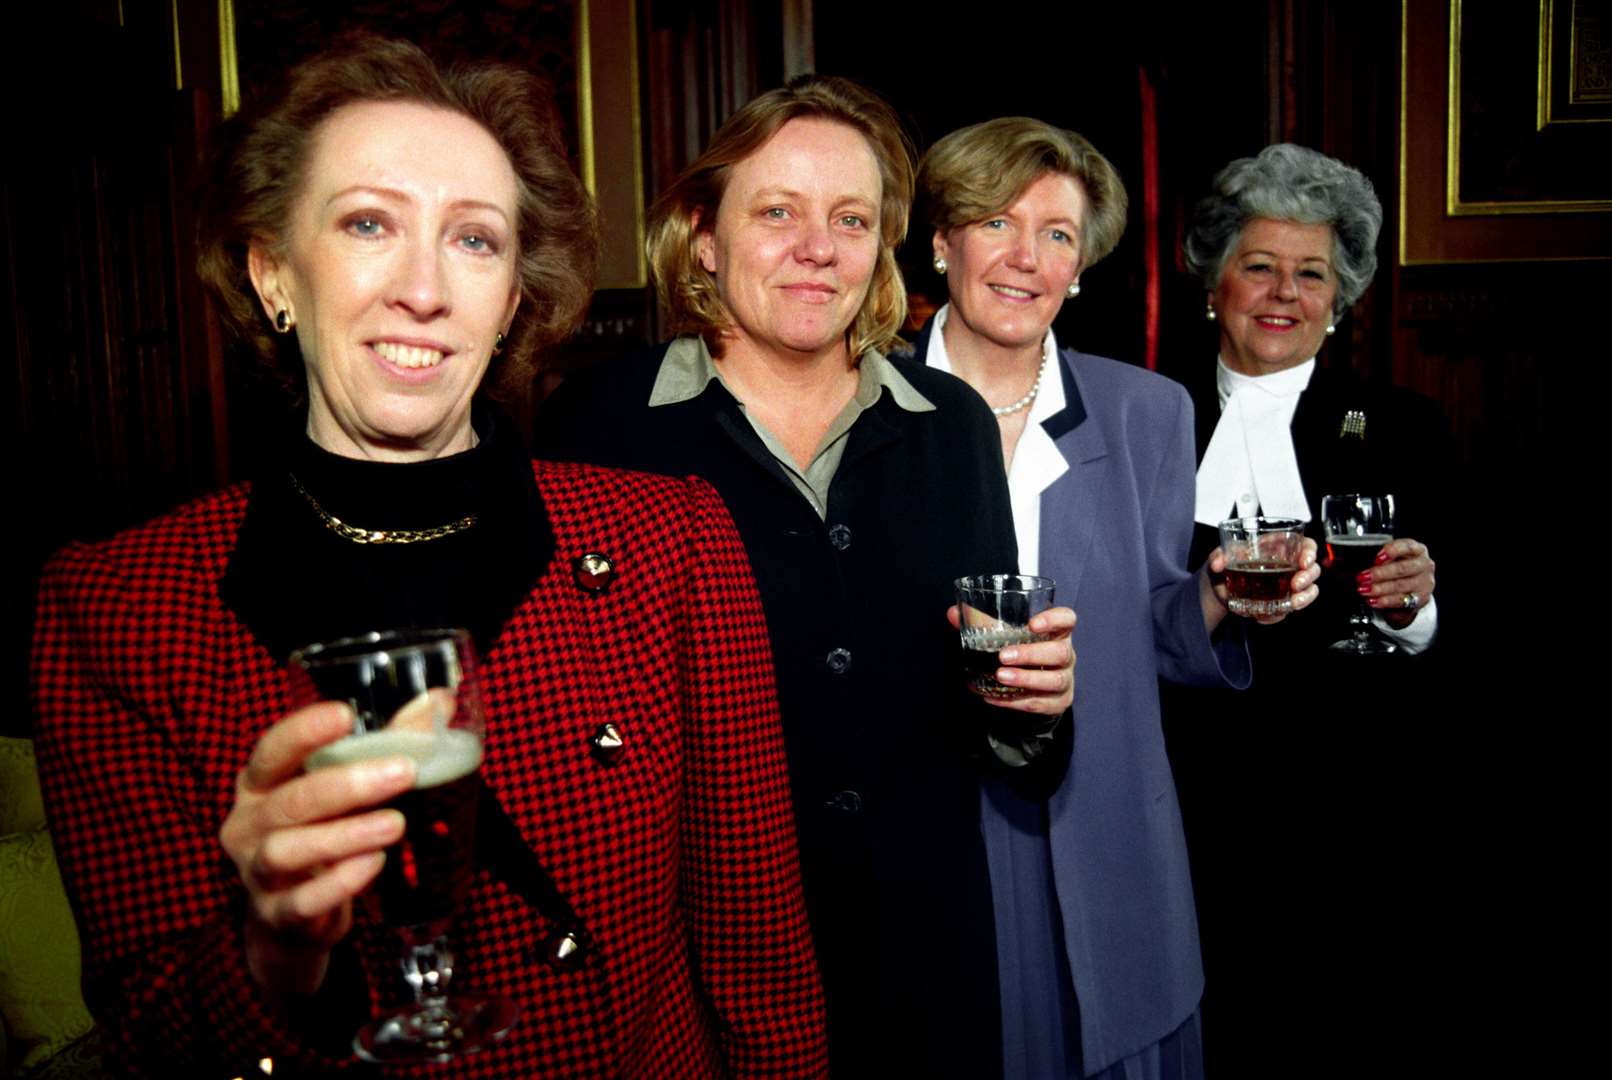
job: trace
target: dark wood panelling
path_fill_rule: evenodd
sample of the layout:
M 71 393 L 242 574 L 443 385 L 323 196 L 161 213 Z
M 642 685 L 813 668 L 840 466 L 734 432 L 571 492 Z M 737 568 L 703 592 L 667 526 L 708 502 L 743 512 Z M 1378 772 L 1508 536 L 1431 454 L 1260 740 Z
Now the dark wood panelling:
M 226 398 L 194 274 L 190 188 L 199 129 L 208 113 L 194 92 L 175 90 L 171 29 L 164 12 L 135 7 L 121 24 L 112 6 L 91 7 L 76 30 L 73 64 L 53 74 L 72 80 L 60 88 L 36 65 L 29 75 L 30 110 L 19 145 L 28 151 L 10 156 L 0 189 L 0 315 L 17 393 L 8 443 L 16 470 L 17 519 L 27 522 L 5 578 L 6 655 L 22 658 L 37 566 L 51 550 L 70 539 L 108 534 L 222 482 L 227 474 L 227 436 L 221 421 Z M 11 709 L 5 724 L 19 724 L 26 711 Z M 7 693 L 20 693 L 21 675 L 7 680 Z

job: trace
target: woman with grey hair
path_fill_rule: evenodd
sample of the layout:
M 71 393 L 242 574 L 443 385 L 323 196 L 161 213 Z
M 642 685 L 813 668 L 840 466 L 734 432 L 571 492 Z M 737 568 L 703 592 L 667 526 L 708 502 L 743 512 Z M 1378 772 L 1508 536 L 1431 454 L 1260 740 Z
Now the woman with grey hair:
M 1317 370 L 1316 355 L 1345 313 L 1364 292 L 1377 268 L 1375 248 L 1383 211 L 1370 182 L 1359 171 L 1316 151 L 1283 143 L 1228 165 L 1215 179 L 1213 192 L 1199 204 L 1184 246 L 1187 267 L 1203 281 L 1209 293 L 1206 318 L 1219 325 L 1218 407 L 1203 411 L 1215 423 L 1198 470 L 1196 521 L 1209 529 L 1229 517 L 1260 513 L 1309 521 L 1318 531 L 1320 498 L 1329 493 L 1396 494 L 1402 512 L 1416 513 L 1402 494 L 1403 469 L 1365 470 L 1367 448 L 1393 457 L 1393 445 L 1359 396 L 1366 389 Z M 1357 576 L 1356 587 L 1374 610 L 1379 628 L 1410 653 L 1430 645 L 1436 626 L 1434 564 L 1426 545 L 1402 533 L 1378 552 L 1375 565 Z M 1321 401 L 1330 404 L 1325 443 L 1341 443 L 1342 459 L 1300 439 Z
M 1247 695 L 1166 689 L 1166 729 L 1182 797 L 1204 945 L 1206 1047 L 1212 1070 L 1247 1076 L 1268 1062 L 1312 1050 L 1317 1019 L 1358 1014 L 1362 1002 L 1383 997 L 1382 974 L 1403 964 L 1401 916 L 1377 886 L 1403 842 L 1405 815 L 1396 801 L 1381 742 L 1358 736 L 1377 715 L 1414 716 L 1437 701 L 1425 654 L 1437 629 L 1434 562 L 1426 542 L 1437 530 L 1444 424 L 1432 401 L 1318 362 L 1322 347 L 1372 280 L 1383 210 L 1369 180 L 1357 170 L 1313 150 L 1283 143 L 1225 166 L 1196 210 L 1185 244 L 1186 262 L 1207 293 L 1206 319 L 1218 330 L 1218 362 L 1192 387 L 1198 422 L 1195 553 L 1214 547 L 1218 521 L 1252 514 L 1303 519 L 1310 535 L 1322 540 L 1321 500 L 1331 493 L 1394 495 L 1397 527 L 1370 567 L 1351 579 L 1339 573 L 1312 608 L 1277 628 L 1249 627 L 1255 681 Z M 1393 656 L 1359 656 L 1326 647 L 1347 634 L 1349 609 L 1361 597 L 1371 606 L 1377 633 L 1396 646 Z

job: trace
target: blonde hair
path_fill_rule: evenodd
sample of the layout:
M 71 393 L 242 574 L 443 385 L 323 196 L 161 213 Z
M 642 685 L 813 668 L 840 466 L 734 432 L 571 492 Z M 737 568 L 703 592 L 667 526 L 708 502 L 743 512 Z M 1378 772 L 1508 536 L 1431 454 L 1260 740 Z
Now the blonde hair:
M 721 301 L 713 275 L 702 266 L 697 249 L 697 227 L 712 228 L 732 168 L 762 148 L 790 119 L 821 118 L 846 125 L 866 138 L 879 167 L 882 191 L 879 219 L 880 249 L 866 297 L 849 330 L 849 348 L 853 358 L 872 348 L 889 352 L 906 317 L 906 292 L 894 254 L 906 236 L 914 183 L 914 149 L 889 104 L 856 83 L 839 77 L 807 75 L 753 99 L 725 122 L 702 153 L 651 207 L 646 252 L 671 334 L 700 334 L 715 356 L 721 353 L 721 335 L 731 328 L 731 318 Z
M 1080 184 L 1088 204 L 1080 238 L 1081 270 L 1088 268 L 1113 251 L 1125 229 L 1128 200 L 1124 185 L 1113 165 L 1080 134 L 1025 117 L 1002 117 L 957 130 L 937 141 L 924 156 L 918 172 L 918 188 L 929 223 L 942 233 L 992 217 L 1010 207 L 1037 179 L 1049 173 L 1070 176 Z

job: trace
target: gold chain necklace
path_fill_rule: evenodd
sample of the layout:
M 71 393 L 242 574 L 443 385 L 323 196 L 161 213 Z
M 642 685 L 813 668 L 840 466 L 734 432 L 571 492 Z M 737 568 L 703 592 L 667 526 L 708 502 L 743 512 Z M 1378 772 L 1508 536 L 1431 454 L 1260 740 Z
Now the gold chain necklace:
M 430 541 L 453 535 L 473 527 L 478 520 L 474 513 L 444 525 L 415 530 L 367 530 L 350 525 L 324 509 L 311 493 L 304 488 L 294 475 L 287 473 L 292 486 L 306 501 L 325 525 L 342 538 L 357 544 L 410 544 Z

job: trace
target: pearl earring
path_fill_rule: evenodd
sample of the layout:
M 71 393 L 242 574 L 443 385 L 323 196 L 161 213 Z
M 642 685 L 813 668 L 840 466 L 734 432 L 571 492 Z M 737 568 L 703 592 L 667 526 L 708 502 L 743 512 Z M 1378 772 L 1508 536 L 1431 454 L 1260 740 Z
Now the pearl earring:
M 1081 287 L 1077 280 L 1069 284 L 1066 291 L 1067 297 L 1072 299 L 1078 296 L 1081 291 Z
M 1329 323 L 1324 332 L 1329 336 L 1335 335 L 1336 329 L 1335 324 Z
M 934 270 L 940 275 L 944 276 L 947 272 L 948 266 L 946 259 L 943 257 L 936 257 L 933 262 Z
M 1207 302 L 1205 316 L 1206 320 L 1212 322 L 1216 321 L 1217 315 L 1212 300 Z

